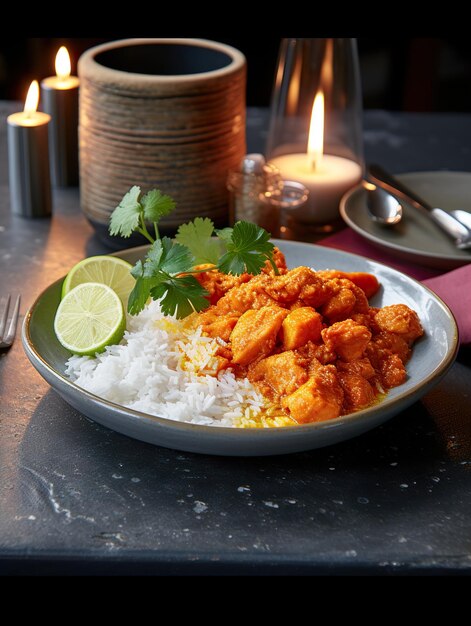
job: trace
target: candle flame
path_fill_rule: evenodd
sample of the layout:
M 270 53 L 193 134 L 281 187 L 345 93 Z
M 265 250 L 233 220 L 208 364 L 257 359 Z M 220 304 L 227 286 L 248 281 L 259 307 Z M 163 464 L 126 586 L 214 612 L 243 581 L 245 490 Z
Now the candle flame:
M 70 76 L 71 70 L 71 66 L 70 57 L 66 47 L 62 46 L 58 51 L 56 56 L 55 63 L 55 68 L 57 77 L 61 80 L 66 80 Z
M 24 107 L 24 111 L 28 117 L 38 110 L 37 109 L 39 101 L 39 85 L 37 80 L 33 80 L 29 88 L 26 98 Z
M 314 101 L 312 111 L 308 142 L 308 153 L 311 164 L 313 170 L 319 169 L 322 160 L 324 139 L 324 114 L 325 116 L 324 95 L 321 89 L 316 94 Z

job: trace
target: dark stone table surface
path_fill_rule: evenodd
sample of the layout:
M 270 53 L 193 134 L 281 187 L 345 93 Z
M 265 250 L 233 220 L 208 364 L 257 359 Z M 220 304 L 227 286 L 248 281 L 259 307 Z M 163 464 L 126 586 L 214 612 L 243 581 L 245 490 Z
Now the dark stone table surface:
M 471 366 L 469 351 L 463 348 L 450 371 L 439 385 L 419 402 L 379 428 L 347 442 L 315 451 L 275 457 L 229 458 L 184 453 L 135 441 L 91 422 L 63 401 L 29 364 L 18 338 L 9 353 L 0 355 L 0 573 L 283 574 L 469 574 L 471 570 Z M 0 103 L 0 292 L 22 293 L 21 319 L 38 294 L 84 256 L 108 252 L 79 210 L 79 189 L 55 190 L 53 219 L 27 220 L 10 215 L 5 115 L 17 108 L 11 103 Z M 367 159 L 378 161 L 394 172 L 443 169 L 471 171 L 471 114 L 414 114 L 369 111 L 365 113 L 365 147 Z M 263 151 L 267 122 L 266 110 L 249 109 L 248 126 L 248 151 Z

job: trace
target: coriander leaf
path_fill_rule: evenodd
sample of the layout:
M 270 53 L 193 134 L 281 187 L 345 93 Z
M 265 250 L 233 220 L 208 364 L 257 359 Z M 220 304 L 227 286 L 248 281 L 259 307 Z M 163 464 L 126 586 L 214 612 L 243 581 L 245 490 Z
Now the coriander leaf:
M 131 274 L 136 280 L 135 284 L 129 296 L 128 301 L 127 309 L 130 314 L 135 315 L 142 311 L 150 295 L 150 290 L 155 284 L 155 277 L 151 276 L 144 276 L 145 267 L 140 259 L 138 260 L 134 267 L 130 271 Z
M 151 294 L 151 290 L 159 279 L 158 277 L 138 277 L 136 282 L 129 296 L 127 308 L 128 312 L 132 315 L 136 315 L 143 310 Z
M 150 248 L 143 263 L 139 260 L 130 272 L 136 279 L 136 283 L 130 295 L 128 303 L 128 311 L 132 314 L 137 314 L 143 309 L 150 295 L 153 299 L 162 299 L 161 306 L 163 313 L 172 315 L 176 312 L 178 317 L 184 317 L 194 311 L 198 311 L 209 306 L 209 302 L 205 297 L 208 293 L 193 276 L 186 274 L 193 269 L 193 257 L 189 249 L 180 244 L 174 243 L 168 236 L 162 239 L 155 241 Z
M 209 306 L 209 301 L 205 296 L 209 295 L 208 293 L 193 276 L 187 275 L 179 277 L 168 277 L 168 279 L 159 283 L 151 289 L 151 294 L 154 299 L 161 299 L 160 304 L 162 311 L 165 315 L 175 315 L 179 319 L 186 317 L 195 311 L 201 311 Z
M 165 237 L 160 240 L 155 241 L 148 252 L 144 267 L 144 276 L 152 276 L 159 272 L 162 272 L 168 275 L 174 275 L 182 273 L 189 272 L 193 269 L 193 258 L 191 252 L 184 246 L 173 242 L 169 237 Z
M 227 227 L 225 228 L 216 230 L 216 234 L 219 239 L 227 246 L 227 244 L 231 242 L 232 238 L 233 230 L 233 228 Z
M 158 222 L 160 218 L 170 213 L 176 207 L 176 203 L 170 196 L 162 194 L 159 189 L 153 189 L 144 195 L 141 201 L 143 207 L 145 219 L 152 222 Z
M 218 265 L 219 270 L 225 273 L 239 275 L 245 272 L 252 274 L 259 274 L 265 263 L 269 259 L 273 266 L 273 253 L 274 245 L 269 242 L 270 234 L 262 228 L 252 223 L 239 221 L 234 226 L 231 239 L 227 244 L 227 252 L 220 259 Z
M 167 238 L 164 237 L 165 241 L 160 239 L 156 240 L 151 246 L 146 256 L 143 268 L 143 276 L 150 277 L 159 272 L 162 259 L 163 256 L 164 258 L 166 253 L 164 247 L 168 247 Z
M 212 239 L 214 229 L 214 225 L 211 219 L 198 217 L 191 222 L 180 225 L 175 238 L 177 242 L 187 247 L 194 256 L 194 265 L 210 263 L 216 265 L 221 253 L 220 244 L 217 239 Z
M 270 252 L 274 249 L 274 245 L 269 240 L 271 235 L 263 228 L 251 222 L 239 221 L 233 226 L 232 240 L 231 244 L 235 247 L 249 251 L 253 249 L 265 253 Z
M 133 186 L 124 196 L 118 205 L 111 214 L 109 231 L 111 235 L 120 235 L 125 238 L 129 237 L 139 224 L 140 215 L 143 209 L 139 201 L 141 190 L 139 186 Z
M 177 243 L 174 243 L 169 249 L 161 265 L 162 271 L 171 275 L 180 274 L 180 273 L 189 272 L 193 269 L 193 257 L 188 248 Z M 167 237 L 163 240 L 171 241 Z
M 136 315 L 144 309 L 146 303 L 150 296 L 150 291 L 160 279 L 159 275 L 149 271 L 146 272 L 147 267 L 146 266 L 147 260 L 144 264 L 139 259 L 130 271 L 131 274 L 136 280 L 135 284 L 129 296 L 128 301 L 127 309 L 130 314 Z
M 141 260 L 138 260 L 135 265 L 130 271 L 131 275 L 137 280 L 139 278 L 143 276 L 143 265 Z
M 238 253 L 228 252 L 221 257 L 218 265 L 218 269 L 225 274 L 240 275 L 246 273 L 256 275 L 260 273 L 264 265 L 266 259 L 257 254 L 247 253 L 242 254 Z

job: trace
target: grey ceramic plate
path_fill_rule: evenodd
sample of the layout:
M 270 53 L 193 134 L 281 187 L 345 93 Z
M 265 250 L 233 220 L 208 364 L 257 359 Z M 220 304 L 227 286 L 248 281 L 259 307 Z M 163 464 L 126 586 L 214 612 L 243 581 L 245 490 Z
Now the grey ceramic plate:
M 65 363 L 69 356 L 55 338 L 53 327 L 54 315 L 59 302 L 62 280 L 55 282 L 41 294 L 26 315 L 22 331 L 23 346 L 32 364 L 45 379 L 68 403 L 93 420 L 109 428 L 134 438 L 161 446 L 187 451 L 211 454 L 240 456 L 281 454 L 307 450 L 329 445 L 357 436 L 381 424 L 417 400 L 437 383 L 453 363 L 458 345 L 456 324 L 447 306 L 429 290 L 414 280 L 381 264 L 350 254 L 314 245 L 291 242 L 276 242 L 285 254 L 289 267 L 305 265 L 318 269 L 334 268 L 343 270 L 372 272 L 379 278 L 382 288 L 371 302 L 378 307 L 394 303 L 404 303 L 418 311 L 426 333 L 416 344 L 412 358 L 408 365 L 408 379 L 403 385 L 392 390 L 380 404 L 357 413 L 320 423 L 273 429 L 237 429 L 192 425 L 152 416 L 104 400 L 80 388 L 64 376 Z M 143 256 L 147 247 L 127 250 L 116 254 L 132 263 Z
M 396 256 L 431 267 L 449 270 L 471 262 L 471 250 L 460 250 L 455 247 L 451 239 L 439 229 L 433 221 L 412 206 L 402 202 L 404 209 L 403 219 L 395 227 L 384 227 L 372 221 L 368 214 L 366 202 L 366 191 L 360 186 L 350 191 L 342 200 L 340 208 L 341 215 L 347 224 L 360 235 L 374 244 L 395 254 Z M 471 173 L 438 171 L 402 174 L 397 177 L 418 194 L 433 205 L 447 210 L 462 209 L 471 211 Z

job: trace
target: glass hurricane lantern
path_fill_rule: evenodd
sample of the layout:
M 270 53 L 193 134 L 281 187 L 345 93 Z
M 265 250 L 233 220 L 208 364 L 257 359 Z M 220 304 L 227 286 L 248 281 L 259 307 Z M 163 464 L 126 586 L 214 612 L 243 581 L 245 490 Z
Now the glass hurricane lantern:
M 270 109 L 270 122 L 266 148 L 267 160 L 279 169 L 284 179 L 296 180 L 304 184 L 309 190 L 309 201 L 301 208 L 290 212 L 289 220 L 294 230 L 293 238 L 306 238 L 311 233 L 333 232 L 341 223 L 339 205 L 342 196 L 362 179 L 364 168 L 362 128 L 362 107 L 360 75 L 356 39 L 348 38 L 287 38 L 282 40 Z M 296 236 L 295 232 L 302 233 L 302 237 Z

